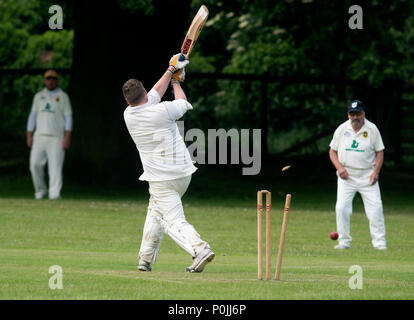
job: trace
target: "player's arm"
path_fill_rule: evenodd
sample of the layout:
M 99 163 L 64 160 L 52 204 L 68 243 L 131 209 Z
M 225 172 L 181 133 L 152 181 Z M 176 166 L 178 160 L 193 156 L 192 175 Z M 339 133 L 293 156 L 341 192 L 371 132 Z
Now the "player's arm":
M 374 170 L 370 178 L 370 183 L 371 185 L 375 184 L 378 180 L 380 171 L 382 167 L 384 158 L 384 154 L 383 150 L 376 152 L 376 162 L 374 168 Z
M 163 74 L 163 75 L 157 82 L 154 86 L 153 89 L 155 89 L 158 93 L 160 97 L 161 98 L 162 98 L 166 91 L 168 87 L 172 77 L 173 73 L 168 70 Z
M 32 147 L 33 143 L 33 134 L 36 124 L 37 112 L 33 110 L 32 110 L 28 118 L 27 125 L 27 145 L 30 149 Z
M 182 99 L 187 101 L 187 98 L 180 84 L 180 81 L 182 81 L 185 79 L 181 78 L 183 80 L 178 80 L 178 79 L 175 75 L 174 77 L 171 81 L 171 85 L 173 89 L 174 94 L 174 98 L 175 100 Z M 184 70 L 183 71 L 184 73 Z
M 154 86 L 153 89 L 155 89 L 158 93 L 160 97 L 161 98 L 162 98 L 166 91 L 174 74 L 178 73 L 178 72 L 186 66 L 189 62 L 188 60 L 183 61 L 179 61 L 180 54 L 177 54 L 170 58 L 169 66 L 167 70 Z
M 30 149 L 32 147 L 33 143 L 33 131 L 27 131 L 27 145 Z
M 63 149 L 69 149 L 70 145 L 71 133 L 71 131 L 66 130 L 65 133 L 63 143 L 62 145 Z
M 65 149 L 65 150 L 70 148 L 71 140 L 72 122 L 73 124 L 72 115 L 73 114 L 67 114 L 69 115 L 65 115 L 65 128 L 64 137 L 62 145 L 63 149 Z
M 73 125 L 73 120 L 72 109 L 70 100 L 69 96 L 65 95 L 64 119 L 64 138 L 62 144 L 62 148 L 65 150 L 70 148 L 71 140 L 71 133 Z
M 339 175 L 342 179 L 347 180 L 349 177 L 349 175 L 347 171 L 342 165 L 339 161 L 338 155 L 337 151 L 331 148 L 330 148 L 329 152 L 329 156 L 332 163 L 337 170 Z

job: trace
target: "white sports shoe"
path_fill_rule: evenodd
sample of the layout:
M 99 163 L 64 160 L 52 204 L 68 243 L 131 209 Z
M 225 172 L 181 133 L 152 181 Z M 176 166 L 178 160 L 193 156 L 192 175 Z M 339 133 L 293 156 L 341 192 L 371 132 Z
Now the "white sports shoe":
M 138 270 L 141 271 L 145 272 L 149 271 L 148 272 L 152 270 L 151 268 L 151 264 L 145 261 L 140 261 L 138 266 Z
M 351 246 L 347 246 L 342 244 L 339 244 L 335 246 L 334 249 L 341 249 L 339 250 L 349 249 L 350 247 Z
M 387 250 L 386 246 L 384 245 L 377 245 L 379 246 L 375 246 L 374 249 L 379 250 Z
M 203 250 L 198 254 L 197 254 L 192 265 L 186 268 L 186 272 L 194 273 L 195 272 L 201 272 L 203 271 L 205 266 L 214 259 L 215 255 L 213 251 L 211 249 L 207 248 Z
M 47 192 L 38 192 L 36 193 L 35 194 L 35 200 L 40 200 L 44 198 L 47 194 Z

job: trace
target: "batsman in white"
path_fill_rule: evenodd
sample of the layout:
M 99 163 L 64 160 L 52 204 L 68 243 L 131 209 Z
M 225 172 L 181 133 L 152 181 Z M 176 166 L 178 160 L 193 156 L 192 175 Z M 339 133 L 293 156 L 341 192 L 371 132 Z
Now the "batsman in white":
M 207 263 L 213 260 L 215 255 L 206 241 L 202 240 L 193 226 L 186 221 L 181 199 L 190 184 L 192 175 L 197 169 L 194 165 L 176 123 L 187 111 L 193 109 L 186 96 L 180 84 L 185 79 L 185 72 L 184 67 L 190 62 L 187 60 L 179 61 L 180 53 L 172 57 L 167 70 L 148 93 L 141 82 L 135 79 L 127 80 L 123 86 L 123 94 L 128 105 L 124 112 L 124 119 L 128 130 L 138 149 L 144 172 L 139 179 L 148 182 L 150 197 L 138 260 L 138 271 L 151 271 L 151 265 L 155 263 L 164 233 L 168 234 L 173 240 L 193 257 L 193 264 L 186 268 L 186 272 L 202 272 Z M 171 83 L 174 94 L 174 100 L 161 102 L 162 97 Z
M 371 122 L 365 118 L 365 106 L 361 101 L 355 100 L 348 106 L 348 116 L 349 120 L 341 124 L 336 130 L 330 145 L 329 157 L 337 170 L 337 195 L 336 212 L 337 230 L 339 235 L 337 249 L 345 249 L 350 248 L 352 238 L 350 234 L 350 218 L 352 214 L 352 202 L 356 192 L 360 193 L 363 201 L 366 215 L 369 221 L 369 226 L 372 240 L 372 244 L 375 249 L 386 250 L 385 226 L 381 196 L 378 181 L 379 174 L 383 163 L 384 154 L 384 145 L 378 128 Z
M 44 75 L 45 88 L 39 92 L 34 97 L 32 107 L 27 124 L 27 146 L 31 148 L 30 157 L 30 169 L 35 191 L 35 199 L 41 199 L 48 194 L 50 199 L 60 199 L 60 194 L 63 183 L 62 172 L 64 160 L 65 152 L 70 146 L 71 133 L 72 129 L 72 111 L 69 96 L 62 90 L 58 86 L 58 75 L 55 70 L 47 70 Z M 45 181 L 44 166 L 48 163 L 49 188 Z

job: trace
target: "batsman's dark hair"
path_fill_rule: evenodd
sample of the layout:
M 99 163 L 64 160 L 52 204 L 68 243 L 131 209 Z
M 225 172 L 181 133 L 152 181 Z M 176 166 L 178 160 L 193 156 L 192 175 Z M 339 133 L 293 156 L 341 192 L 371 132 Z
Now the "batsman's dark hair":
M 129 79 L 129 80 L 125 82 L 122 88 L 123 94 L 130 104 L 138 104 L 145 96 L 145 90 L 143 85 L 142 82 L 136 79 Z

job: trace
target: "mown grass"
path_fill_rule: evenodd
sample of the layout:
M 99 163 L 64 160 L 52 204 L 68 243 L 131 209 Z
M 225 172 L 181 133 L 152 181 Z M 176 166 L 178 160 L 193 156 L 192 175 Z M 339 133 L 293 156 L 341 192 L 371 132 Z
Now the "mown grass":
M 377 251 L 372 248 L 367 221 L 360 198 L 355 200 L 351 229 L 354 241 L 350 250 L 340 251 L 332 249 L 336 242 L 329 239 L 329 233 L 335 229 L 335 182 L 319 185 L 295 178 L 287 182 L 262 180 L 256 177 L 245 183 L 220 178 L 220 173 L 196 178 L 183 200 L 187 219 L 210 244 L 216 254 L 215 260 L 201 274 L 188 274 L 183 271 L 192 262 L 191 257 L 166 236 L 163 241 L 157 262 L 150 273 L 137 273 L 137 257 L 147 205 L 147 192 L 144 188 L 133 190 L 92 190 L 79 186 L 66 186 L 63 200 L 57 201 L 33 201 L 30 179 L 1 179 L 0 184 L 0 299 L 183 299 L 187 300 L 220 299 L 266 300 L 283 299 L 414 299 L 414 241 L 412 235 L 414 220 L 414 201 L 407 190 L 402 192 L 390 187 L 383 190 L 388 246 L 388 251 Z M 292 203 L 288 223 L 281 277 L 281 281 L 257 281 L 256 204 L 256 191 L 262 186 L 273 191 L 272 230 L 272 277 L 274 272 L 281 226 L 285 192 L 292 192 Z M 49 268 L 53 265 L 60 265 L 63 271 L 63 290 L 49 289 Z M 357 264 L 363 269 L 363 289 L 349 289 L 349 267 Z

